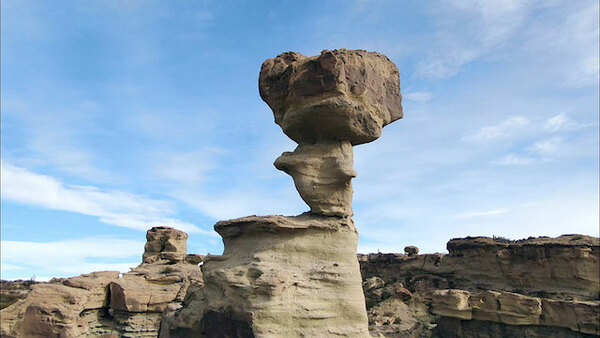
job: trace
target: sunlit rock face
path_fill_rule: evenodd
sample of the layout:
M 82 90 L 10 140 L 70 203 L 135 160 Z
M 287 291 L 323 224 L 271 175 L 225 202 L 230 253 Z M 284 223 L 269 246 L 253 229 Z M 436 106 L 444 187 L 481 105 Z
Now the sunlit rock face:
M 162 325 L 160 320 L 174 318 L 177 310 L 182 308 L 187 296 L 202 287 L 203 283 L 202 275 L 198 265 L 201 255 L 185 255 L 187 233 L 168 227 L 156 227 L 148 230 L 143 263 L 127 273 L 121 274 L 117 271 L 103 271 L 34 285 L 26 298 L 18 301 L 0 312 L 0 337 L 158 337 L 161 327 L 167 334 L 170 322 L 178 324 L 180 328 L 189 322 L 193 325 L 193 320 L 183 321 L 183 315 Z M 196 315 L 196 321 L 200 319 L 201 313 Z
M 388 58 L 378 53 L 345 49 L 322 52 L 319 56 L 307 57 L 290 51 L 263 63 L 260 74 L 259 85 L 261 97 L 273 110 L 275 121 L 298 146 L 293 152 L 285 152 L 275 162 L 275 167 L 291 175 L 301 198 L 310 206 L 310 212 L 297 216 L 253 216 L 217 223 L 214 228 L 223 238 L 225 250 L 222 256 L 208 256 L 202 268 L 205 279 L 202 332 L 211 337 L 368 337 L 368 322 L 360 272 L 356 256 L 358 236 L 352 220 L 352 190 L 351 179 L 357 175 L 353 165 L 353 145 L 371 142 L 379 137 L 384 126 L 402 117 L 398 70 Z
M 319 56 L 307 57 L 297 52 L 287 52 L 264 62 L 260 71 L 259 86 L 261 98 L 273 109 L 275 121 L 282 129 L 286 135 L 299 144 L 333 140 L 348 141 L 353 145 L 371 142 L 379 137 L 384 126 L 403 117 L 401 102 L 399 75 L 397 67 L 384 55 L 374 52 L 341 49 L 339 50 L 324 50 Z
M 215 228 L 223 238 L 225 249 L 222 256 L 208 256 L 202 268 L 205 281 L 204 296 L 207 302 L 203 323 L 204 333 L 212 337 L 341 337 L 368 337 L 367 317 L 358 262 L 356 258 L 357 233 L 351 218 L 327 217 L 306 213 L 296 217 L 274 216 L 253 216 L 217 223 Z
M 145 245 L 145 250 L 143 256 L 143 263 L 152 263 L 161 260 L 168 260 L 174 262 L 178 262 L 185 259 L 187 251 L 187 242 L 188 236 L 185 232 L 169 227 L 154 227 L 148 231 L 146 237 L 147 241 Z
M 353 167 L 353 154 L 352 147 L 349 142 L 324 142 L 317 144 L 300 144 L 294 152 L 285 152 L 275 162 L 276 168 L 285 172 L 292 176 L 296 187 L 302 199 L 310 206 L 313 213 L 330 216 L 352 216 L 352 190 L 351 179 L 357 175 Z
M 352 216 L 352 186 L 350 182 L 356 175 L 353 165 L 353 153 L 352 146 L 373 141 L 380 137 L 383 127 L 403 117 L 401 101 L 399 73 L 395 65 L 384 55 L 374 52 L 341 49 L 329 51 L 325 49 L 319 56 L 307 57 L 295 52 L 286 52 L 263 63 L 259 79 L 260 96 L 273 110 L 275 121 L 282 129 L 286 135 L 300 145 L 292 152 L 286 152 L 275 162 L 275 166 L 293 177 L 296 188 L 313 213 L 330 216 Z

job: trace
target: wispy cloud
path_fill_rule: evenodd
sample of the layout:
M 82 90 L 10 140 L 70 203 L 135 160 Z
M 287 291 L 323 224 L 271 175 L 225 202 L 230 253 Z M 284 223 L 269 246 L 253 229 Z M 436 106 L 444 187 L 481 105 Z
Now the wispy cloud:
M 86 238 L 63 240 L 48 242 L 8 241 L 1 241 L 2 273 L 3 278 L 31 278 L 30 274 L 25 276 L 21 270 L 32 271 L 38 276 L 51 275 L 56 277 L 63 276 L 69 276 L 86 271 L 117 270 L 123 272 L 128 272 L 129 268 L 137 266 L 141 261 L 141 256 L 143 252 L 144 242 L 124 239 L 105 237 L 91 237 Z M 118 259 L 122 262 L 114 262 Z
M 543 155 L 549 155 L 554 153 L 558 151 L 561 146 L 563 141 L 561 137 L 552 137 L 552 138 L 536 142 L 528 148 L 529 151 Z
M 529 157 L 524 156 L 512 153 L 508 153 L 510 154 L 507 154 L 501 158 L 493 162 L 494 164 L 501 165 L 505 165 L 509 166 L 514 165 L 527 165 L 531 164 L 536 163 L 537 160 L 535 158 Z
M 207 215 L 217 220 L 229 219 L 251 215 L 268 215 L 275 214 L 294 215 L 308 210 L 308 208 L 291 188 L 286 190 L 280 190 L 262 191 L 258 189 L 248 189 L 228 190 L 218 193 L 202 193 L 186 190 L 181 190 L 173 192 L 173 197 L 177 198 L 187 204 Z M 294 185 L 290 181 L 289 185 Z
M 409 93 L 405 93 L 402 95 L 403 99 L 412 100 L 412 101 L 421 102 L 426 102 L 431 100 L 433 96 L 430 92 L 407 92 Z
M 223 151 L 217 148 L 205 148 L 204 151 L 186 152 L 164 152 L 155 154 L 152 158 L 152 174 L 160 179 L 185 185 L 197 185 L 205 181 L 207 172 L 214 168 L 213 158 Z
M 56 178 L 31 172 L 25 169 L 8 164 L 2 163 L 2 198 L 19 203 L 57 210 L 63 210 L 98 217 L 100 221 L 108 224 L 140 230 L 145 230 L 153 226 L 166 225 L 172 226 L 191 233 L 203 233 L 213 235 L 211 231 L 203 230 L 192 224 L 168 217 L 175 212 L 171 202 L 151 199 L 121 191 L 104 191 L 98 188 L 90 186 L 66 186 Z
M 571 120 L 566 114 L 562 113 L 549 118 L 544 124 L 544 129 L 552 132 L 561 131 L 570 131 L 579 129 L 584 128 L 589 124 L 581 123 Z
M 515 116 L 517 117 L 512 117 L 496 125 L 492 126 L 484 127 L 463 137 L 463 141 L 478 142 L 484 142 L 493 141 L 510 137 L 512 133 L 521 128 L 525 126 L 530 122 L 527 118 L 519 116 Z
M 509 210 L 501 209 L 495 209 L 497 210 L 477 211 L 473 211 L 465 212 L 457 214 L 454 215 L 455 218 L 464 219 L 476 218 L 481 217 L 487 217 L 494 216 L 507 213 L 508 211 Z
M 3 101 L 3 122 L 9 121 L 11 126 L 10 132 L 20 134 L 19 143 L 7 145 L 3 145 L 3 149 L 9 150 L 7 156 L 12 159 L 12 151 L 21 148 L 18 160 L 22 162 L 34 162 L 40 165 L 53 168 L 63 173 L 95 181 L 101 181 L 114 179 L 114 175 L 97 167 L 94 152 L 81 140 L 94 134 L 92 130 L 94 112 L 97 108 L 96 103 L 84 101 L 74 104 L 70 107 L 55 108 L 51 107 L 38 107 L 35 103 L 12 100 Z M 16 142 L 15 137 L 10 140 Z
M 522 24 L 532 8 L 529 1 L 474 0 L 464 1 L 456 0 L 440 1 L 435 7 L 433 12 L 439 23 L 439 30 L 429 55 L 426 59 L 418 64 L 415 76 L 427 78 L 447 78 L 455 75 L 462 69 L 464 65 L 489 54 L 506 44 Z

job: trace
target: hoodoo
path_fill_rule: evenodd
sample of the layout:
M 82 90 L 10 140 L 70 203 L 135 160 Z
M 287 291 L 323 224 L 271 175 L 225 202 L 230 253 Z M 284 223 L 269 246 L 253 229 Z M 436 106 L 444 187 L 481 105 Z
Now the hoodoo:
M 259 80 L 260 97 L 273 109 L 275 121 L 298 146 L 293 152 L 286 152 L 275 161 L 276 168 L 292 176 L 297 190 L 312 211 L 293 217 L 278 216 L 248 217 L 216 223 L 215 229 L 223 238 L 225 249 L 222 256 L 208 256 L 202 268 L 205 281 L 203 330 L 208 336 L 313 337 L 339 336 L 368 337 L 368 325 L 359 267 L 356 257 L 358 235 L 352 219 L 352 192 L 351 179 L 356 176 L 353 164 L 353 145 L 371 142 L 379 137 L 384 126 L 402 117 L 399 73 L 395 65 L 383 55 L 364 50 L 324 50 L 319 56 L 308 57 L 290 51 L 263 62 Z

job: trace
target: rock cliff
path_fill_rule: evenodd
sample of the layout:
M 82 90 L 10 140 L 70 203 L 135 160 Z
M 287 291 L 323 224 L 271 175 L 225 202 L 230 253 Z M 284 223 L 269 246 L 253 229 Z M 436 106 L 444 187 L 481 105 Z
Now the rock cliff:
M 387 317 L 395 317 L 377 312 L 378 307 L 396 297 L 393 292 L 380 291 L 385 297 L 374 296 L 378 301 L 368 302 L 371 329 L 395 338 L 401 332 L 411 334 L 426 332 L 430 335 L 446 337 L 510 337 L 517 336 L 540 337 L 579 337 L 599 335 L 600 322 L 600 248 L 598 238 L 579 235 L 566 235 L 555 238 L 541 237 L 516 241 L 482 237 L 454 239 L 447 243 L 449 254 L 406 254 L 381 254 L 359 255 L 363 278 L 368 280 L 379 279 L 379 287 L 374 290 L 395 289 L 400 284 L 411 292 L 412 298 L 403 302 L 412 310 L 408 315 L 392 320 Z M 417 322 L 412 331 L 402 330 L 407 322 Z M 367 301 L 374 292 L 366 288 Z

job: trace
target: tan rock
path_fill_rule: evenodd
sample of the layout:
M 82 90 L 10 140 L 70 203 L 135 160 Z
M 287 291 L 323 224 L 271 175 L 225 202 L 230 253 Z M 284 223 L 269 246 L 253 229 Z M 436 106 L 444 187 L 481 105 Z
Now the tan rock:
M 581 235 L 565 235 L 555 238 L 543 237 L 512 241 L 500 238 L 479 237 L 454 239 L 448 242 L 449 255 L 444 256 L 437 266 L 431 266 L 431 270 L 440 273 L 451 273 L 459 276 L 457 288 L 471 288 L 477 285 L 490 290 L 507 291 L 516 293 L 542 295 L 549 298 L 556 297 L 582 299 L 593 299 L 598 296 L 600 281 L 600 244 L 597 238 Z
M 164 313 L 164 317 L 161 323 L 161 327 L 160 338 L 191 337 L 200 337 L 202 334 L 202 315 L 204 311 L 206 303 L 204 297 L 204 292 L 203 287 L 197 284 L 192 284 L 187 291 L 181 308 L 174 311 L 168 311 Z
M 56 284 L 41 284 L 34 286 L 25 303 L 26 307 L 23 316 L 14 326 L 14 336 L 21 337 L 81 337 L 87 332 L 88 326 L 87 322 L 80 318 L 80 313 L 85 309 L 87 300 L 90 298 L 91 292 L 87 290 Z
M 173 262 L 178 262 L 184 260 L 187 252 L 187 240 L 188 236 L 185 232 L 169 227 L 154 227 L 147 231 L 145 248 L 143 256 L 143 263 L 152 263 L 161 260 L 167 260 Z
M 284 53 L 263 63 L 259 79 L 259 86 L 261 98 L 268 103 L 274 113 L 275 121 L 291 139 L 300 144 L 334 140 L 341 141 L 350 141 L 352 145 L 370 142 L 378 138 L 381 134 L 382 127 L 402 117 L 399 73 L 396 67 L 388 58 L 381 54 L 362 50 L 323 50 L 319 56 L 307 57 L 295 52 Z
M 573 307 L 574 314 L 577 321 L 578 331 L 588 334 L 595 335 L 600 335 L 600 301 L 589 301 L 585 302 L 581 302 L 574 302 Z
M 90 295 L 86 302 L 86 309 L 93 309 L 105 307 L 107 306 L 108 292 L 108 286 L 111 281 L 117 279 L 120 273 L 119 271 L 99 271 L 101 272 L 96 272 L 66 279 L 63 283 L 67 286 L 78 288 L 90 291 Z
M 499 313 L 501 322 L 511 325 L 538 325 L 541 313 L 541 299 L 534 297 L 530 297 L 513 293 L 501 293 L 498 297 L 498 301 L 500 305 L 500 309 Z
M 223 238 L 225 249 L 222 256 L 208 256 L 202 268 L 205 280 L 206 307 L 203 322 L 206 335 L 215 336 L 250 334 L 263 337 L 292 337 L 303 336 L 320 337 L 339 336 L 368 337 L 366 312 L 358 264 L 355 253 L 357 242 L 357 235 L 352 219 L 303 214 L 295 217 L 272 216 L 258 217 L 254 216 L 216 223 L 215 229 Z
M 185 257 L 185 262 L 187 262 L 191 264 L 197 265 L 203 261 L 205 256 L 206 255 L 192 254 L 187 254 Z
M 352 146 L 347 142 L 325 142 L 316 144 L 300 144 L 294 152 L 284 152 L 275 162 L 276 168 L 285 172 L 293 177 L 296 188 L 302 198 L 310 207 L 313 213 L 329 216 L 352 216 L 352 190 L 351 179 L 357 175 L 353 167 L 353 153 Z
M 463 290 L 450 289 L 448 290 L 436 290 L 433 295 L 432 300 L 432 310 L 435 314 L 446 317 L 458 318 L 465 320 L 472 320 L 472 309 L 469 302 L 470 292 Z
M 0 311 L 0 337 L 4 338 L 6 337 L 8 338 L 17 337 L 17 333 L 15 327 L 16 323 L 23 318 L 28 304 L 26 299 L 21 299 Z
M 540 318 L 540 324 L 542 325 L 567 327 L 575 331 L 579 331 L 578 320 L 574 310 L 574 302 L 546 299 L 541 299 L 542 303 L 542 314 Z
M 477 320 L 499 322 L 501 321 L 499 312 L 500 306 L 498 299 L 500 292 L 491 291 L 487 291 L 479 294 L 472 294 L 470 300 L 471 307 L 473 308 L 473 312 L 472 319 Z

